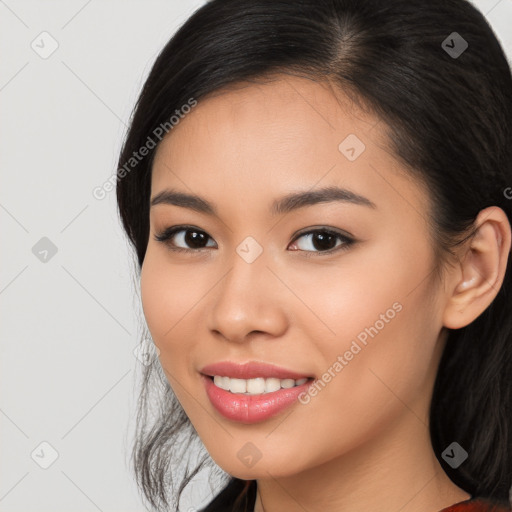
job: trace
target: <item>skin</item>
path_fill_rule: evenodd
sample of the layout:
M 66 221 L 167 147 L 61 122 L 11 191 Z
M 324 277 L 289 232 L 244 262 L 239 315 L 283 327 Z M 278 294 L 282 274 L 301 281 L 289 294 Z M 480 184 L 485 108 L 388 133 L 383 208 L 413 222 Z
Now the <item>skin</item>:
M 282 75 L 270 83 L 235 86 L 202 100 L 160 144 L 153 166 L 151 197 L 168 188 L 196 194 L 217 205 L 218 217 L 163 203 L 151 207 L 149 239 L 140 282 L 144 314 L 168 381 L 213 460 L 228 473 L 241 479 L 258 479 L 257 512 L 295 511 L 367 511 L 434 512 L 471 496 L 448 479 L 435 456 L 429 439 L 428 412 L 435 376 L 446 338 L 446 327 L 459 328 L 471 323 L 492 302 L 502 283 L 511 242 L 510 225 L 503 211 L 495 206 L 479 212 L 477 236 L 459 248 L 458 259 L 447 266 L 441 280 L 436 279 L 434 252 L 428 225 L 430 203 L 427 191 L 411 177 L 386 146 L 385 124 L 354 106 L 346 96 L 323 83 Z M 251 360 L 267 362 L 319 378 L 349 349 L 353 340 L 397 302 L 403 307 L 308 404 L 296 404 L 269 420 L 249 425 L 226 420 L 210 404 L 198 371 L 208 363 L 229 360 L 241 363 Z M 334 185 L 347 188 L 371 200 L 377 208 L 341 202 L 319 203 L 283 215 L 271 216 L 271 201 L 288 193 Z M 166 244 L 153 238 L 166 228 L 187 223 L 208 234 L 201 253 L 172 252 L 170 245 L 187 248 L 182 231 Z M 306 235 L 297 240 L 294 234 L 324 227 L 350 234 L 357 243 L 328 255 Z M 367 146 L 355 161 L 349 161 L 337 147 L 350 134 L 355 134 Z M 235 249 L 249 235 L 261 245 L 263 253 L 251 264 L 240 257 Z M 250 440 L 262 457 L 250 468 L 236 454 Z M 335 239 L 331 247 L 343 243 Z

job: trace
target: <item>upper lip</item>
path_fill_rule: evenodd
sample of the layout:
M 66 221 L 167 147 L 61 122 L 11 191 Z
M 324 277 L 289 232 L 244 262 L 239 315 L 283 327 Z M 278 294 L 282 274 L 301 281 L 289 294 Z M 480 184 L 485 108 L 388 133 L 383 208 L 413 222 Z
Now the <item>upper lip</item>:
M 212 376 L 226 376 L 232 378 L 248 379 L 260 377 L 267 378 L 290 379 L 298 380 L 302 378 L 309 378 L 313 376 L 300 373 L 272 364 L 254 361 L 241 364 L 228 361 L 223 361 L 204 366 L 200 371 L 202 374 Z

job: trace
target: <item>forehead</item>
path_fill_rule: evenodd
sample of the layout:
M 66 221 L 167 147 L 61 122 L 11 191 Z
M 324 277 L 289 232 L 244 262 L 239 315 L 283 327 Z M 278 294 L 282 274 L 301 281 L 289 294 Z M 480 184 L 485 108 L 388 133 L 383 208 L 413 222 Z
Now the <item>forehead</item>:
M 341 91 L 333 88 L 329 84 L 292 76 L 284 76 L 265 83 L 240 83 L 216 92 L 201 100 L 160 143 L 154 162 L 152 177 L 152 195 L 167 187 L 171 186 L 213 197 L 222 197 L 228 184 L 232 192 L 235 186 L 242 206 L 245 197 L 268 196 L 274 192 L 311 188 L 315 185 L 345 185 L 374 196 L 389 194 L 416 195 L 416 200 L 422 202 L 421 194 L 387 146 L 386 125 L 374 115 L 359 108 Z M 403 182 L 393 184 L 390 190 L 390 180 Z
M 342 91 L 335 90 L 326 83 L 292 76 L 272 77 L 270 82 L 260 83 L 247 82 L 234 84 L 219 91 L 215 91 L 199 101 L 198 105 L 176 125 L 160 145 L 156 156 L 170 158 L 174 161 L 203 155 L 209 147 L 214 148 L 221 142 L 230 141 L 229 147 L 224 147 L 224 158 L 228 158 L 228 153 L 238 153 L 248 157 L 255 153 L 259 160 L 267 156 L 276 159 L 285 151 L 297 154 L 308 152 L 316 146 L 323 153 L 327 147 L 338 158 L 340 137 L 355 132 L 364 140 L 373 131 L 372 138 L 383 138 L 379 130 L 373 130 L 379 121 L 375 116 L 359 110 Z M 189 147 L 202 147 L 203 151 L 196 153 L 188 153 L 177 151 L 184 143 Z M 268 156 L 270 144 L 273 153 Z M 220 151 L 214 151 L 218 156 Z

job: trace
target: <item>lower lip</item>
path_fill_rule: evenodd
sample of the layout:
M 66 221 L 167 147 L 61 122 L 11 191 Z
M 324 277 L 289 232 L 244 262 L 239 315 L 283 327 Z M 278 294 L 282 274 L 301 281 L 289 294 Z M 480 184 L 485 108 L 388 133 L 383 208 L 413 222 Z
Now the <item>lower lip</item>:
M 296 402 L 298 397 L 301 393 L 305 392 L 313 380 L 311 379 L 301 385 L 296 386 L 287 389 L 283 388 L 277 391 L 263 394 L 247 395 L 238 393 L 232 393 L 216 386 L 211 378 L 201 374 L 201 377 L 205 384 L 207 394 L 212 404 L 219 413 L 228 419 L 239 422 L 249 424 L 260 422 L 268 419 L 278 414 Z

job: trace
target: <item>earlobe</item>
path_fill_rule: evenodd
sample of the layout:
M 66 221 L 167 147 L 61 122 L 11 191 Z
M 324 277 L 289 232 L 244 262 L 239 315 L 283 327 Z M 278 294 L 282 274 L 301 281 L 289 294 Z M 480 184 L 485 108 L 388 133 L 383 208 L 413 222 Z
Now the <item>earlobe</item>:
M 507 216 L 501 208 L 495 207 L 490 207 L 479 212 L 474 225 L 478 227 L 474 235 L 464 246 L 453 276 L 455 283 L 446 304 L 443 321 L 444 326 L 451 329 L 459 329 L 469 324 L 479 316 L 492 302 L 501 288 L 505 274 L 511 243 L 511 228 Z

